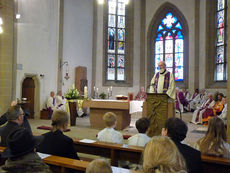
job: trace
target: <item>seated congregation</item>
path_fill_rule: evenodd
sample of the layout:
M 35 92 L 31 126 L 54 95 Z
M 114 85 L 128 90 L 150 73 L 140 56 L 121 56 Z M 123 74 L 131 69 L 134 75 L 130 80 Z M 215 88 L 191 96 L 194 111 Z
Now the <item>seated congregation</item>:
M 185 112 L 193 112 L 191 123 L 198 124 L 207 124 L 210 118 L 216 116 L 217 116 L 222 119 L 225 123 L 226 125 L 227 121 L 227 103 L 226 96 L 225 96 L 221 93 L 217 92 L 213 94 L 211 93 L 207 93 L 203 88 L 200 93 L 198 89 L 195 90 L 194 94 L 189 97 L 189 92 L 184 89 L 182 89 L 176 88 L 176 110 L 182 113 Z
M 204 137 L 197 141 L 194 148 L 188 145 L 183 142 L 187 135 L 188 127 L 184 121 L 178 118 L 169 118 L 166 122 L 162 131 L 161 136 L 148 137 L 147 133 L 149 129 L 149 122 L 148 118 L 141 118 L 136 121 L 136 126 L 138 133 L 127 140 L 128 145 L 133 145 L 141 147 L 143 150 L 143 159 L 138 166 L 124 160 L 119 161 L 124 163 L 122 165 L 129 169 L 137 169 L 146 173 L 169 173 L 173 172 L 178 173 L 202 173 L 203 169 L 202 165 L 201 154 L 213 156 L 224 157 L 228 155 L 230 151 L 230 146 L 227 142 L 226 131 L 223 120 L 216 116 L 209 118 L 208 131 Z M 49 167 L 39 156 L 37 152 L 73 159 L 80 159 L 77 153 L 82 152 L 76 148 L 73 139 L 63 134 L 63 131 L 67 129 L 68 123 L 68 114 L 62 110 L 58 110 L 54 111 L 51 121 L 52 127 L 53 127 L 51 131 L 40 136 L 33 136 L 29 123 L 24 127 L 25 119 L 24 112 L 16 102 L 14 102 L 3 116 L 6 116 L 7 121 L 5 126 L 0 128 L 1 142 L 1 146 L 7 147 L 1 155 L 2 159 L 6 159 L 5 163 L 0 168 L 0 172 L 51 172 Z M 114 129 L 116 122 L 116 113 L 108 112 L 102 117 L 106 124 L 106 128 L 100 131 L 97 137 L 98 141 L 118 144 L 124 144 L 124 140 L 122 134 Z M 103 159 L 91 161 L 85 172 L 94 173 L 102 172 L 109 173 L 113 171 L 109 163 Z

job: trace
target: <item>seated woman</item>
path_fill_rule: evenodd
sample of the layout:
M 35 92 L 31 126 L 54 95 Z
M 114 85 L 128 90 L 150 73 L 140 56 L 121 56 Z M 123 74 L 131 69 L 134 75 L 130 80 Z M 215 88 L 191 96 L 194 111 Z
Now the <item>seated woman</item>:
M 173 141 L 169 138 L 164 136 L 154 136 L 147 144 L 144 150 L 143 155 L 143 169 L 144 173 L 186 173 L 187 171 L 186 164 L 184 159 L 182 155 L 181 155 Z
M 50 132 L 43 134 L 44 138 L 44 139 L 41 143 L 37 148 L 37 151 L 43 153 L 70 158 L 75 159 L 79 159 L 77 154 L 75 150 L 73 140 L 69 137 L 63 134 L 63 131 L 67 129 L 68 121 L 68 116 L 67 112 L 61 111 L 60 110 L 54 112 L 52 118 L 52 124 L 53 128 Z
M 199 140 L 198 141 L 195 146 L 196 149 L 200 150 L 202 154 L 217 156 L 227 156 L 230 150 L 230 144 L 227 143 L 227 139 L 226 130 L 224 124 L 224 123 L 220 118 L 216 117 L 212 117 L 209 121 L 208 128 L 208 130 L 205 136 Z
M 218 93 L 217 91 L 216 96 L 217 97 L 214 97 L 215 104 L 210 108 L 207 108 L 203 114 L 202 115 L 202 121 L 203 123 L 207 123 L 210 118 L 214 116 L 220 115 L 224 107 L 222 100 L 223 95 L 222 93 Z

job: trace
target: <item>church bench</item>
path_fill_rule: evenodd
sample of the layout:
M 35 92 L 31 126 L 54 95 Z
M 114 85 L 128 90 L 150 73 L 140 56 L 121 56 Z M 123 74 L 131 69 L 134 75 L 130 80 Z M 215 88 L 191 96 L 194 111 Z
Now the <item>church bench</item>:
M 43 159 L 44 163 L 48 164 L 49 165 L 51 170 L 56 173 L 81 172 L 85 172 L 86 169 L 90 162 L 79 160 L 72 159 L 58 156 L 57 156 L 52 155 L 48 157 Z M 126 169 L 122 168 L 120 168 L 112 166 L 113 173 L 139 173 L 141 172 Z M 0 153 L 2 153 L 4 151 L 5 147 L 0 147 Z
M 230 158 L 214 157 L 213 156 L 201 155 L 202 162 L 204 171 L 204 173 L 226 173 L 230 172 Z
M 131 146 L 119 144 L 109 143 L 102 142 L 88 143 L 80 142 L 80 140 L 74 139 L 74 141 L 75 147 L 78 153 L 80 153 L 96 155 L 109 158 L 111 159 L 111 165 L 116 166 L 118 166 L 118 160 L 127 160 L 133 163 L 140 163 L 140 160 L 142 155 L 143 147 Z
M 83 153 L 88 154 L 97 155 L 109 158 L 111 159 L 111 165 L 116 166 L 117 166 L 118 162 L 118 160 L 125 160 L 129 161 L 133 163 L 140 163 L 142 157 L 143 147 L 131 146 L 124 145 L 118 144 L 101 142 L 89 143 L 80 142 L 80 141 L 76 139 L 74 140 L 75 146 L 76 148 L 79 153 Z M 202 155 L 201 157 L 203 166 L 204 168 L 204 173 L 225 173 L 230 172 L 230 158 L 215 157 L 211 156 Z

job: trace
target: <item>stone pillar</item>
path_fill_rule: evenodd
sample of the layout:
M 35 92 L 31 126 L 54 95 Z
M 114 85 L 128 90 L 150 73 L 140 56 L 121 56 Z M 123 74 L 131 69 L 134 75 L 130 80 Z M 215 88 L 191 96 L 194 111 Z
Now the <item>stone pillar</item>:
M 230 55 L 229 57 L 230 49 L 230 37 L 228 37 L 227 44 L 227 50 L 228 54 L 227 59 L 227 80 L 228 78 L 227 83 L 227 104 L 230 105 Z M 230 143 L 230 110 L 228 107 L 227 112 L 227 133 L 228 143 Z M 229 26 L 230 22 L 230 11 L 228 8 L 227 13 L 227 26 Z M 227 27 L 227 33 L 230 33 L 230 27 Z M 230 1 L 228 1 L 228 7 L 230 7 Z
M 63 22 L 64 12 L 64 2 L 65 1 L 61 0 L 59 2 L 59 30 L 58 47 L 58 70 L 57 74 L 58 72 L 57 79 L 57 92 L 60 91 L 62 91 L 63 79 L 63 71 L 61 67 L 63 63 L 63 24 L 64 20 Z
M 13 89 L 13 81 L 14 75 L 13 75 L 16 71 L 16 70 L 13 65 L 14 63 L 14 33 L 13 35 L 14 29 L 14 2 L 13 0 L 9 0 L 5 1 L 6 0 L 0 0 L 0 16 L 3 20 L 3 32 L 0 36 L 0 99 L 0 115 L 7 110 L 7 109 L 10 104 L 11 100 L 13 97 L 12 93 Z

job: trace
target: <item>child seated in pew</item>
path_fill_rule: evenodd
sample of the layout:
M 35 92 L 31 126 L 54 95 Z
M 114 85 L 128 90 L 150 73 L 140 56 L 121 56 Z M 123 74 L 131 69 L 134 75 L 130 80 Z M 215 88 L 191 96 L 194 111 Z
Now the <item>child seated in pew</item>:
M 103 119 L 106 125 L 106 128 L 105 128 L 98 133 L 98 135 L 97 139 L 100 141 L 104 142 L 108 142 L 120 144 L 123 144 L 123 137 L 121 133 L 115 130 L 114 129 L 115 125 L 116 127 L 116 115 L 112 112 L 108 112 L 104 114 Z
M 208 129 L 205 136 L 196 142 L 198 143 L 195 144 L 195 148 L 201 151 L 202 154 L 210 155 L 215 156 L 229 156 L 230 150 L 230 144 L 227 143 L 227 138 L 225 126 L 223 120 L 218 117 L 212 117 L 209 121 L 208 125 Z
M 110 165 L 106 160 L 102 159 L 98 159 L 94 160 L 90 163 L 86 169 L 86 173 L 112 173 L 112 170 Z
M 135 124 L 136 127 L 139 133 L 133 136 L 128 139 L 128 145 L 132 145 L 144 147 L 146 144 L 147 143 L 148 143 L 151 138 L 146 135 L 148 131 L 150 123 L 149 119 L 145 117 L 138 119 Z

